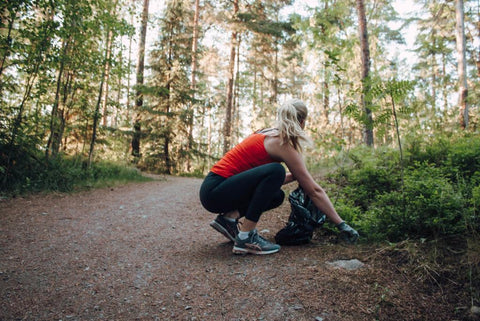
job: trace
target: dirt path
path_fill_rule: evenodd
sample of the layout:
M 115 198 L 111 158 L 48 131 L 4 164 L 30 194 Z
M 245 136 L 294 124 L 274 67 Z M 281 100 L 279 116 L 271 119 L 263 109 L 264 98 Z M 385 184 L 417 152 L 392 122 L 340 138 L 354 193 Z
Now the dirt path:
M 214 216 L 203 210 L 198 199 L 199 179 L 168 177 L 164 180 L 64 195 L 38 196 L 0 201 L 0 320 L 324 320 L 454 320 L 455 304 L 439 289 L 424 287 L 402 270 L 399 259 L 369 246 L 349 246 L 337 244 L 328 236 L 317 239 L 311 244 L 299 247 L 283 247 L 279 253 L 265 256 L 236 256 L 231 254 L 232 244 L 208 225 Z M 287 201 L 280 208 L 265 214 L 258 229 L 271 240 L 288 218 L 289 206 Z M 356 258 L 366 264 L 364 268 L 353 271 L 333 268 L 326 263 L 334 260 Z

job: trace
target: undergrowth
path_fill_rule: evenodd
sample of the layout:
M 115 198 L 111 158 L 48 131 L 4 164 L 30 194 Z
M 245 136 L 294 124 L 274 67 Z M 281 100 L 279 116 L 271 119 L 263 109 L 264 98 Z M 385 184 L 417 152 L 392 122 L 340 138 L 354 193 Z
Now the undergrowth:
M 370 241 L 386 240 L 396 242 L 408 239 L 434 239 L 458 235 L 467 235 L 480 230 L 480 138 L 467 136 L 446 140 L 433 138 L 429 141 L 414 141 L 407 143 L 405 163 L 400 163 L 398 152 L 393 149 L 382 148 L 374 150 L 363 147 L 349 151 L 345 165 L 328 175 L 328 180 L 335 196 L 335 206 L 343 218 L 351 223 Z
M 9 197 L 17 195 L 23 195 L 31 193 L 46 192 L 70 192 L 79 190 L 117 185 L 132 181 L 147 181 L 151 179 L 144 176 L 136 169 L 125 164 L 118 163 L 107 161 L 101 161 L 93 162 L 89 167 L 87 160 L 81 157 L 56 156 L 55 158 L 45 159 L 42 156 L 25 153 L 22 157 L 15 157 L 15 165 L 8 172 L 4 166 L 0 172 L 1 176 L 0 192 L 3 197 Z
M 360 232 L 362 242 L 385 244 L 391 253 L 397 253 L 403 262 L 407 262 L 408 268 L 420 282 L 432 284 L 440 289 L 446 286 L 457 289 L 459 296 L 463 295 L 471 307 L 480 304 L 480 137 L 468 136 L 458 137 L 435 137 L 425 140 L 414 140 L 407 142 L 403 164 L 400 160 L 398 150 L 386 148 L 373 149 L 364 147 L 355 148 L 340 156 L 342 160 L 337 162 L 337 167 L 326 176 L 326 186 L 337 210 L 342 217 Z M 464 310 L 469 308 L 459 307 Z

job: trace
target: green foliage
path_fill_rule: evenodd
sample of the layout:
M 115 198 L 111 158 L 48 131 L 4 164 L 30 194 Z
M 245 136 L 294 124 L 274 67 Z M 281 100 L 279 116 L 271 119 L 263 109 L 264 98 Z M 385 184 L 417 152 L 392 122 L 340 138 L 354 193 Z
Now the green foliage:
M 463 235 L 479 229 L 478 218 L 480 199 L 480 137 L 463 136 L 448 139 L 444 137 L 422 141 L 410 141 L 407 145 L 407 157 L 402 181 L 398 154 L 395 150 L 381 149 L 374 151 L 363 148 L 357 148 L 348 153 L 352 165 L 344 168 L 331 175 L 339 189 L 341 196 L 335 205 L 342 216 L 360 231 L 365 239 L 396 241 L 425 238 L 434 239 L 455 235 Z
M 480 172 L 480 139 L 476 136 L 467 135 L 463 137 L 446 137 L 439 135 L 428 140 L 420 141 L 417 140 L 409 142 L 410 156 L 410 162 L 416 162 L 433 164 L 448 169 L 448 176 L 453 180 L 457 182 L 464 180 L 468 182 L 475 177 L 475 173 Z
M 365 93 L 366 100 L 371 101 L 370 109 L 374 115 L 373 121 L 370 125 L 372 128 L 377 130 L 377 135 L 381 137 L 391 129 L 393 121 L 398 122 L 397 116 L 402 117 L 410 118 L 415 109 L 404 102 L 415 87 L 415 82 L 411 81 L 391 79 L 386 81 L 374 78 L 370 78 L 366 80 L 369 87 L 369 91 Z M 363 125 L 369 125 L 369 121 L 368 116 L 363 108 L 354 102 L 350 102 L 347 106 L 345 110 L 346 115 Z
M 378 195 L 400 188 L 400 174 L 398 161 L 398 157 L 394 150 L 382 149 L 373 154 L 371 149 L 364 147 L 360 147 L 350 152 L 349 156 L 353 163 L 352 170 L 344 170 L 341 172 L 343 188 L 343 192 L 347 198 L 354 200 L 354 205 L 366 210 L 368 208 L 370 200 L 374 199 Z
M 290 23 L 286 22 L 279 22 L 262 19 L 262 17 L 255 13 L 241 13 L 237 14 L 238 20 L 246 26 L 246 28 L 254 32 L 262 34 L 269 35 L 276 37 L 282 37 L 283 33 L 294 33 L 294 30 Z
M 362 229 L 369 238 L 385 238 L 391 241 L 399 241 L 409 238 L 434 238 L 461 233 L 464 229 L 464 223 L 462 219 L 465 200 L 459 191 L 455 190 L 454 186 L 447 178 L 443 176 L 440 169 L 427 167 L 421 167 L 407 172 L 403 191 L 396 190 L 377 195 L 371 202 L 365 216 L 365 220 L 361 222 Z
M 0 154 L 2 162 L 0 165 L 0 169 L 1 186 L 0 193 L 5 196 L 32 193 L 46 191 L 69 192 L 80 189 L 103 186 L 131 181 L 143 181 L 148 179 L 142 176 L 137 169 L 128 167 L 124 164 L 109 162 L 97 162 L 88 167 L 86 159 L 79 157 L 67 157 L 62 155 L 58 155 L 54 158 L 45 159 L 43 153 L 33 153 L 21 148 L 15 148 L 10 154 L 12 158 L 11 163 L 15 166 L 10 166 L 4 162 L 6 154 Z

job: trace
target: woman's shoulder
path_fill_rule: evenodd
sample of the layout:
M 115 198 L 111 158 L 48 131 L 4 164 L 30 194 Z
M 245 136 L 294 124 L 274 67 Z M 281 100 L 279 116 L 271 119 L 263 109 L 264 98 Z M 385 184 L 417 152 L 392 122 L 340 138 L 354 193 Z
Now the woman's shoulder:
M 282 139 L 279 135 L 268 135 L 265 137 L 264 144 L 265 148 L 270 155 L 276 159 L 281 161 L 285 161 L 285 159 L 290 158 L 290 156 L 294 154 L 298 154 L 298 151 L 295 150 L 291 144 L 284 143 Z
M 266 136 L 278 136 L 279 134 L 279 132 L 277 128 L 266 128 L 258 130 L 254 133 L 258 134 L 262 134 Z

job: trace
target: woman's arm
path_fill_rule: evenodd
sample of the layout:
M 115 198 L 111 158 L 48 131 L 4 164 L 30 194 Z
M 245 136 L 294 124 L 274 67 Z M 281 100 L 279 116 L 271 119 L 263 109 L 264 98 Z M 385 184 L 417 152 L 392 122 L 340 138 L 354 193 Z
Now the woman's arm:
M 315 206 L 325 214 L 336 226 L 340 232 L 339 237 L 344 240 L 350 243 L 355 243 L 359 237 L 359 233 L 343 221 L 336 211 L 328 196 L 323 189 L 315 181 L 307 169 L 301 154 L 290 145 L 282 144 L 279 137 L 270 137 L 265 138 L 265 147 L 270 156 L 278 160 L 284 161 L 291 173 L 290 174 L 298 181 L 300 185 L 313 202 Z
M 280 138 L 270 136 L 265 138 L 265 147 L 268 153 L 274 158 L 285 162 L 292 176 L 296 179 L 318 209 L 322 211 L 334 224 L 338 225 L 343 221 L 336 211 L 328 196 L 323 189 L 315 181 L 307 169 L 304 161 L 299 152 L 294 149 L 291 145 L 281 144 Z M 286 178 L 287 181 L 288 176 Z

